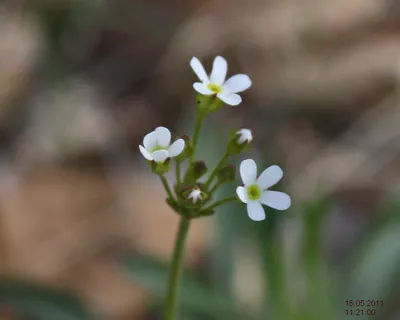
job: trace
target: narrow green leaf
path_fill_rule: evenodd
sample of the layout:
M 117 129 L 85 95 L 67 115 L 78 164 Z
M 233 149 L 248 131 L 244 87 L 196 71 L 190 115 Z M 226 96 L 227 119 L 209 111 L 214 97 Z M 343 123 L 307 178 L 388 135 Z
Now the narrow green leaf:
M 386 316 L 398 306 L 398 297 L 400 293 L 400 204 L 395 204 L 391 209 L 392 213 L 390 218 L 358 249 L 358 253 L 355 257 L 348 281 L 348 289 L 343 300 L 376 300 L 383 301 L 384 307 L 375 307 L 378 319 Z M 361 320 L 365 317 L 359 317 Z
M 331 204 L 330 197 L 320 195 L 304 204 L 301 212 L 303 223 L 302 256 L 303 265 L 306 276 L 308 292 L 308 299 L 307 311 L 309 315 L 309 319 L 319 319 L 321 314 L 324 314 L 326 319 L 336 319 L 334 312 L 333 295 L 331 282 L 334 276 L 330 271 L 330 277 L 325 277 L 328 273 L 327 266 L 325 258 L 322 254 L 322 250 L 323 222 Z
M 191 276 L 184 273 L 181 285 L 180 302 L 182 309 L 200 313 L 208 319 L 249 319 L 251 318 L 243 316 L 232 301 L 227 297 L 216 292 Z M 140 255 L 129 255 L 122 259 L 123 264 L 130 277 L 138 284 L 150 289 L 156 302 L 162 304 L 165 297 L 165 289 L 168 273 L 168 266 L 154 259 Z
M 0 305 L 11 308 L 18 316 L 27 316 L 36 318 L 42 320 L 85 320 L 94 319 L 84 308 L 78 299 L 63 292 L 56 290 L 8 279 L 6 280 L 0 280 Z

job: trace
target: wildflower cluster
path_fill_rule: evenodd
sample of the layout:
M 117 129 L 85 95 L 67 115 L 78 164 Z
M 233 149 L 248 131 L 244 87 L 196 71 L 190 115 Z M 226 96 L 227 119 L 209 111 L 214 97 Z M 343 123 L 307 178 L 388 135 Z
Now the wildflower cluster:
M 226 80 L 228 66 L 226 60 L 219 56 L 214 59 L 212 73 L 208 75 L 200 61 L 196 58 L 192 58 L 190 65 L 200 81 L 193 84 L 194 89 L 198 92 L 196 97 L 197 107 L 197 120 L 193 140 L 186 136 L 177 139 L 171 144 L 171 133 L 166 127 L 159 127 L 144 137 L 143 144 L 138 147 L 145 159 L 149 161 L 153 172 L 159 175 L 168 195 L 167 202 L 172 209 L 185 218 L 194 218 L 212 215 L 218 206 L 229 201 L 238 200 L 246 204 L 248 215 L 253 221 L 260 221 L 265 219 L 264 205 L 280 210 L 286 210 L 291 205 L 291 199 L 286 193 L 268 190 L 282 178 L 283 172 L 278 166 L 274 165 L 266 169 L 257 178 L 257 166 L 254 160 L 250 159 L 244 160 L 240 165 L 240 175 L 244 185 L 237 187 L 237 195 L 213 202 L 213 195 L 220 186 L 234 181 L 236 172 L 235 166 L 229 164 L 228 160 L 230 156 L 238 155 L 251 147 L 253 140 L 253 134 L 250 129 L 244 128 L 233 131 L 228 141 L 227 146 L 221 160 L 211 172 L 209 176 L 204 182 L 199 182 L 209 170 L 203 161 L 197 161 L 194 157 L 202 122 L 207 115 L 220 109 L 224 103 L 233 106 L 237 106 L 243 101 L 239 93 L 251 87 L 252 83 L 249 77 L 244 74 L 235 75 Z M 170 170 L 171 159 L 175 161 L 176 171 L 176 183 L 172 189 L 163 175 Z M 185 174 L 181 175 L 181 163 L 188 160 L 189 165 Z

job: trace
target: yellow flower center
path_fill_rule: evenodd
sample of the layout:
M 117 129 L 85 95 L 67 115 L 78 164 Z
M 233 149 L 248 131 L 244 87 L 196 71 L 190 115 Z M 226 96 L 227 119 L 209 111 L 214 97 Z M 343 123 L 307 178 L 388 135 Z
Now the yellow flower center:
M 262 190 L 255 184 L 254 184 L 247 187 L 247 195 L 250 200 L 259 200 L 261 196 L 262 192 Z
M 208 87 L 208 89 L 216 94 L 218 94 L 222 92 L 222 90 L 221 86 L 211 83 L 209 83 L 207 87 Z
M 167 150 L 165 148 L 160 146 L 155 146 L 157 147 L 153 148 L 154 149 L 150 152 L 152 153 L 156 151 L 163 150 Z

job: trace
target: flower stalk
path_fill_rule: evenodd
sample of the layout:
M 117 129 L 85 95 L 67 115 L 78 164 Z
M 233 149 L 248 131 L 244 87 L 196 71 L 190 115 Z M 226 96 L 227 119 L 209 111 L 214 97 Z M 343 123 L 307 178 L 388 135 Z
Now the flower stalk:
M 217 174 L 219 169 L 222 167 L 228 158 L 228 154 L 226 153 L 225 153 L 222 158 L 219 162 L 215 168 L 212 172 L 205 184 L 205 189 L 207 190 Z
M 235 196 L 231 196 L 218 201 L 214 203 L 208 207 L 203 210 L 204 212 L 212 210 L 226 203 L 237 200 L 237 197 Z
M 174 200 L 174 197 L 167 181 L 164 175 L 162 174 L 159 175 L 164 188 L 167 193 L 169 198 L 172 200 Z
M 179 186 L 181 183 L 181 162 L 182 161 L 178 160 L 176 162 L 176 181 Z
M 199 137 L 200 130 L 204 119 L 204 113 L 200 112 L 197 113 L 197 118 L 194 132 L 193 139 L 193 150 L 196 150 L 197 145 Z M 193 152 L 190 157 L 189 163 L 189 167 L 191 165 L 194 159 L 195 153 L 196 152 Z
M 178 307 L 179 292 L 182 269 L 183 269 L 184 256 L 186 241 L 187 236 L 190 225 L 190 220 L 185 217 L 181 217 L 178 231 L 175 243 L 170 270 L 167 286 L 166 297 L 166 302 L 165 309 L 164 320 L 175 320 L 178 312 L 179 306 Z

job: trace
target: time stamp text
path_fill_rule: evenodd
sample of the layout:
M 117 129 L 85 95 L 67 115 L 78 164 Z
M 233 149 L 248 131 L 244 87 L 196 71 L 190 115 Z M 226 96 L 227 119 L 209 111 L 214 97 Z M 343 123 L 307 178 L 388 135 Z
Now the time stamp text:
M 345 303 L 345 315 L 348 316 L 375 316 L 380 308 L 383 308 L 384 304 L 384 300 L 346 300 Z

